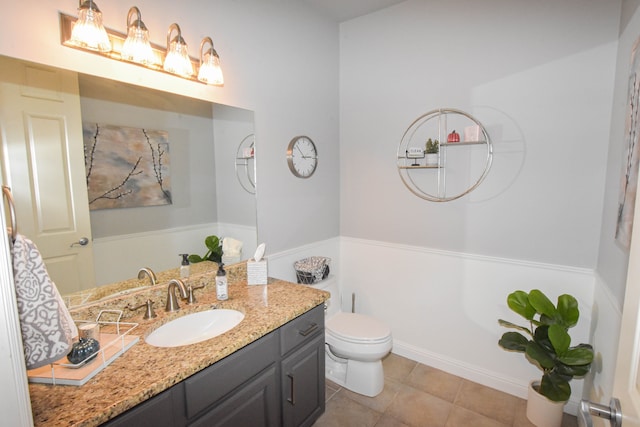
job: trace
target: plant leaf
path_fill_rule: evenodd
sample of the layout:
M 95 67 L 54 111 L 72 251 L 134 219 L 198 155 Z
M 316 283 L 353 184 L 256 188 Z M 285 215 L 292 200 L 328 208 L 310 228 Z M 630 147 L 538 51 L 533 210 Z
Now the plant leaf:
M 594 355 L 593 350 L 589 348 L 583 347 L 575 347 L 570 349 L 565 353 L 559 356 L 559 360 L 565 365 L 574 366 L 588 365 L 592 363 Z
M 532 320 L 536 313 L 535 308 L 530 304 L 528 296 L 526 292 L 522 291 L 516 291 L 508 295 L 507 304 L 511 310 L 512 310 L 523 317 L 528 320 Z
M 576 325 L 578 321 L 579 317 L 579 312 L 577 299 L 570 295 L 565 294 L 558 297 L 557 309 L 559 317 L 559 319 L 565 328 L 570 328 Z
M 539 290 L 535 289 L 529 292 L 529 301 L 536 311 L 542 315 L 545 315 L 550 318 L 555 319 L 557 314 L 557 310 L 551 301 L 547 298 L 545 294 Z
M 188 259 L 190 263 L 198 263 L 203 261 L 206 260 L 202 258 L 198 255 L 193 254 L 188 256 Z
M 214 235 L 210 235 L 205 238 L 205 244 L 208 249 L 212 251 L 214 251 L 220 246 L 220 242 L 218 237 Z
M 497 320 L 501 326 L 517 329 L 527 333 L 528 335 L 533 336 L 530 329 L 513 323 L 502 319 Z
M 557 355 L 562 355 L 566 353 L 569 348 L 571 339 L 569 335 L 564 327 L 556 324 L 554 324 L 548 327 L 548 336 L 551 343 Z
M 555 359 L 552 354 L 535 341 L 529 341 L 526 350 L 526 354 L 532 359 L 539 363 L 543 370 L 547 370 L 552 368 L 555 364 Z
M 553 401 L 566 401 L 570 398 L 571 392 L 571 388 L 568 381 L 557 375 L 545 373 L 542 378 L 539 391 L 542 395 Z
M 505 332 L 499 341 L 499 345 L 504 349 L 509 350 L 521 352 L 525 352 L 528 344 L 529 340 L 521 334 L 517 332 Z

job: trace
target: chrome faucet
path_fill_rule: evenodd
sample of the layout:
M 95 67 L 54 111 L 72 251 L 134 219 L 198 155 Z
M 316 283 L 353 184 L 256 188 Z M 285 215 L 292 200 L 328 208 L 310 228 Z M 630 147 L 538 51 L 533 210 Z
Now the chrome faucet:
M 175 294 L 175 290 L 176 286 L 180 291 L 181 298 L 186 299 L 188 298 L 187 290 L 182 280 L 178 279 L 172 279 L 168 284 L 167 297 L 167 301 L 165 309 L 168 312 L 172 312 L 177 311 L 180 309 L 178 301 Z
M 151 286 L 155 286 L 157 282 L 157 279 L 155 273 L 148 267 L 142 267 L 138 272 L 138 279 L 142 279 L 146 276 L 148 277 L 151 283 L 150 287 Z

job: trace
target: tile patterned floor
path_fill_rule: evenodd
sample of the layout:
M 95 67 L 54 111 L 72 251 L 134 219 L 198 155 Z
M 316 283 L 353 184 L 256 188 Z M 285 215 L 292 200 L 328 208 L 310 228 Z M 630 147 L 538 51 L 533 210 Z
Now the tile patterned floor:
M 383 362 L 385 373 L 385 387 L 381 394 L 372 399 L 349 391 L 329 381 L 326 386 L 326 410 L 313 427 L 514 427 L 536 427 L 527 420 L 525 413 L 526 402 L 522 399 L 472 382 L 391 353 Z M 577 427 L 576 417 L 565 414 L 562 427 Z

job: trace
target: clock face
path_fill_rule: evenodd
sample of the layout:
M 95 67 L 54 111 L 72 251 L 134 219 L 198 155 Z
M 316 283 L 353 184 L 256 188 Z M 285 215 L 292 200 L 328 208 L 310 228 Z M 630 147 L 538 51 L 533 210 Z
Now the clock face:
M 303 136 L 297 136 L 290 143 L 287 152 L 287 159 L 290 170 L 296 176 L 302 178 L 309 178 L 315 171 L 318 161 L 316 148 L 313 142 L 309 137 Z

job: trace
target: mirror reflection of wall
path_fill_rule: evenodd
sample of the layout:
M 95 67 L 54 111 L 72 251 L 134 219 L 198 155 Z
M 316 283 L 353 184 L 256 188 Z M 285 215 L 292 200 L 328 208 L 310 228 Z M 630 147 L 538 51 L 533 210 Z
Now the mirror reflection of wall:
M 157 271 L 178 267 L 180 263 L 179 253 L 205 253 L 204 238 L 210 234 L 232 237 L 244 242 L 243 258 L 251 257 L 256 246 L 256 218 L 255 197 L 245 192 L 233 175 L 225 171 L 226 166 L 233 170 L 237 143 L 253 130 L 253 111 L 216 104 L 125 84 L 119 82 L 73 73 L 0 57 L 3 67 L 0 80 L 3 96 L 11 91 L 13 99 L 3 100 L 2 122 L 14 122 L 31 108 L 27 103 L 45 98 L 40 87 L 24 91 L 24 82 L 37 74 L 52 82 L 58 81 L 56 74 L 63 75 L 72 88 L 63 89 L 65 103 L 73 104 L 79 113 L 74 121 L 53 120 L 57 114 L 44 109 L 26 116 L 40 127 L 33 127 L 36 133 L 21 136 L 22 144 L 3 153 L 3 182 L 13 186 L 14 197 L 23 205 L 16 212 L 27 237 L 44 235 L 38 218 L 51 222 L 68 210 L 67 204 L 58 203 L 56 214 L 31 208 L 23 203 L 31 197 L 33 181 L 46 190 L 44 199 L 68 199 L 68 206 L 83 204 L 64 189 L 58 190 L 66 179 L 66 168 L 80 173 L 80 182 L 86 177 L 80 147 L 74 161 L 49 155 L 63 152 L 68 149 L 64 142 L 67 138 L 59 129 L 73 127 L 69 132 L 81 136 L 81 122 L 94 122 L 125 127 L 163 130 L 168 133 L 171 167 L 172 205 L 96 210 L 90 212 L 90 244 L 84 247 L 74 246 L 76 252 L 94 252 L 96 285 L 134 278 L 139 267 L 148 266 Z M 39 158 L 39 169 L 27 163 L 43 153 L 29 153 L 28 140 L 34 140 L 37 147 L 46 147 L 48 142 L 59 140 L 61 149 L 39 148 L 48 157 Z M 70 286 L 63 279 L 58 286 L 64 294 L 88 287 L 81 281 Z M 12 176 L 16 169 L 34 170 L 34 176 L 19 180 Z M 67 268 L 59 268 L 46 262 L 52 276 Z M 30 221 L 20 221 L 21 216 L 34 216 L 32 229 L 25 225 Z M 49 104 L 61 104 L 57 91 L 49 91 L 54 99 Z M 44 172 L 43 163 L 51 170 L 54 163 L 59 164 L 58 172 Z M 17 155 L 22 164 L 19 169 L 11 157 Z M 62 220 L 49 228 L 60 231 Z M 27 99 L 24 106 L 15 100 L 20 97 Z M 31 131 L 32 127 L 19 125 L 27 133 Z M 62 135 L 49 138 L 46 132 Z M 47 247 L 39 245 L 41 252 L 47 251 Z M 62 245 L 68 248 L 70 242 L 64 241 Z M 9 67 L 15 76 L 7 75 Z
M 204 238 L 212 234 L 244 241 L 244 259 L 255 247 L 255 197 L 245 195 L 226 170 L 234 166 L 235 148 L 239 136 L 253 130 L 253 113 L 249 111 L 202 101 L 88 76 L 80 75 L 82 122 L 94 122 L 127 127 L 163 130 L 169 133 L 172 205 L 92 210 L 91 219 L 95 258 L 102 260 L 96 263 L 96 277 L 98 286 L 133 277 L 144 259 L 145 266 L 160 271 L 179 266 L 179 253 L 205 253 Z

